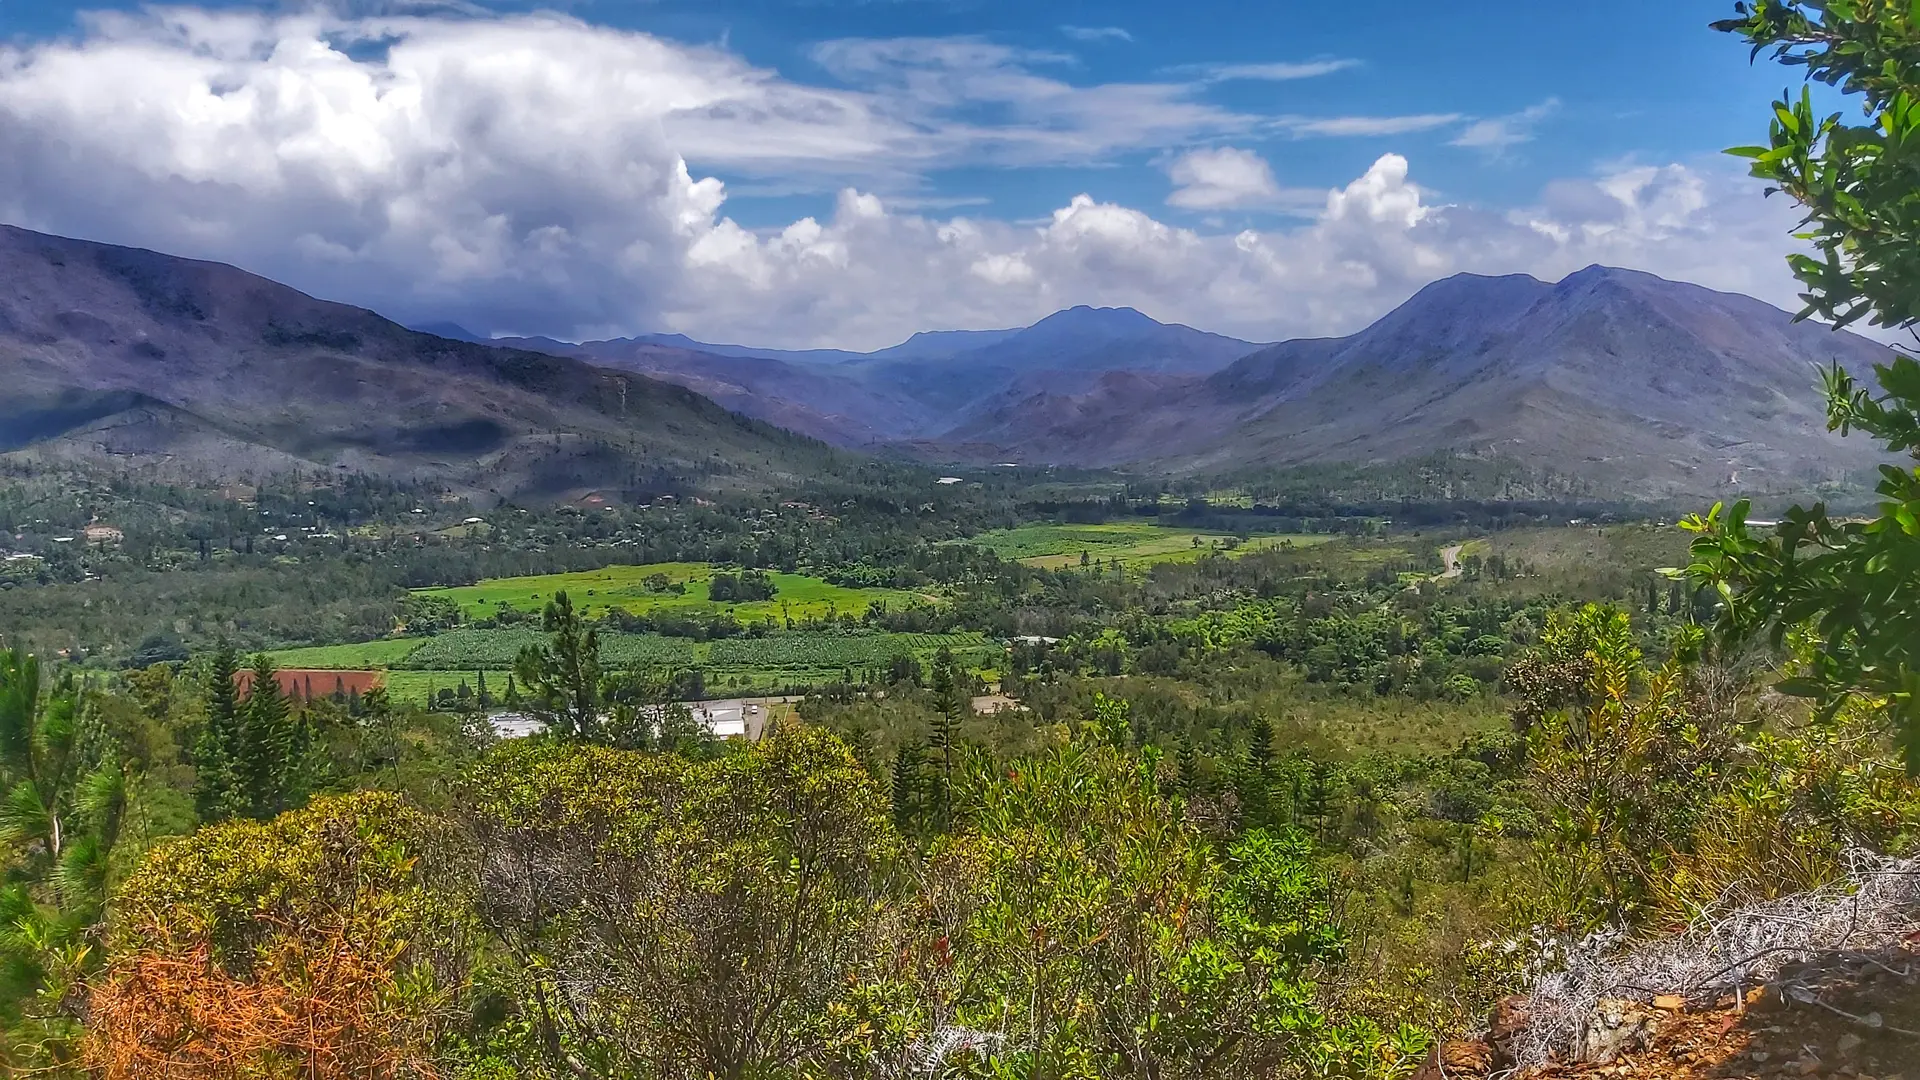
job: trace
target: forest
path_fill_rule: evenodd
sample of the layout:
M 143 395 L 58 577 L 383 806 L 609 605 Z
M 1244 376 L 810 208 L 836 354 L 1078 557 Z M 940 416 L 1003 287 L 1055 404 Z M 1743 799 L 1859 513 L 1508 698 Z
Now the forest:
M 363 476 L 275 476 L 241 490 L 17 470 L 0 479 L 0 751 L 0 1074 L 44 1077 L 785 1080 L 903 1077 L 1093 1080 L 1625 1075 L 1569 1071 L 1597 1036 L 1541 1004 L 1576 972 L 1727 925 L 1728 913 L 1865 893 L 1862 867 L 1915 866 L 1920 825 L 1920 363 L 1902 354 L 1864 380 L 1836 367 L 1824 376 L 1831 427 L 1890 455 L 1866 513 L 1797 505 L 1762 526 L 1744 499 L 1675 513 L 1479 466 L 1485 501 L 1431 499 L 1436 463 L 1179 480 L 1010 470 L 935 489 L 920 466 L 882 461 L 771 493 L 665 496 L 630 506 L 477 506 L 451 494 Z M 1769 144 L 1735 151 L 1804 210 L 1811 255 L 1793 261 L 1815 316 L 1905 328 L 1920 320 L 1913 217 L 1920 17 L 1894 5 L 1758 0 L 1719 28 L 1870 103 L 1863 127 L 1817 115 L 1804 95 L 1775 107 Z M 1847 1029 L 1845 1076 L 1892 1076 L 1919 1057 L 1920 996 L 1886 953 L 1893 1002 Z M 1615 1006 L 1743 1018 L 1766 997 L 1753 955 L 1682 986 L 1607 985 Z M 699 717 L 709 698 L 772 689 L 766 719 L 727 739 Z M 367 691 L 288 695 L 281 667 L 384 675 Z M 1774 1060 L 1767 1075 L 1827 1073 L 1830 1055 Z M 422 673 L 446 680 L 416 697 L 401 682 Z M 1460 1059 L 1484 1035 L 1491 1062 Z

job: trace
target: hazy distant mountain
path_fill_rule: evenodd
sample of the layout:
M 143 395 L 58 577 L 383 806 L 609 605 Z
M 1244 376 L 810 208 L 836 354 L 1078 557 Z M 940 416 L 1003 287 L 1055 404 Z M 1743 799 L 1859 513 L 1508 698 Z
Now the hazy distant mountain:
M 746 420 L 679 386 L 535 352 L 483 346 L 411 331 L 362 309 L 322 301 L 228 266 L 0 227 L 0 384 L 0 450 L 17 459 L 148 469 L 186 479 L 224 479 L 288 469 L 347 469 L 441 482 L 476 493 L 560 495 L 581 490 L 675 485 L 722 473 L 736 478 L 830 466 L 834 455 L 820 444 Z
M 911 397 L 875 388 L 832 367 L 800 363 L 764 356 L 735 356 L 651 343 L 655 338 L 634 338 L 573 344 L 542 338 L 500 339 L 497 344 L 583 359 L 600 366 L 632 371 L 686 387 L 734 411 L 834 444 L 853 447 L 911 438 L 942 425 L 932 410 Z
M 1183 470 L 1211 470 L 1265 464 L 1402 459 L 1443 451 L 1508 457 L 1621 484 L 1642 495 L 1704 492 L 1734 486 L 1786 491 L 1864 468 L 1876 461 L 1871 442 L 1827 434 L 1813 366 L 1834 361 L 1863 372 L 1890 352 L 1867 339 L 1804 322 L 1759 301 L 1630 271 L 1591 267 L 1552 285 L 1528 277 L 1459 275 L 1430 285 L 1373 326 L 1349 338 L 1288 341 L 1252 353 L 1208 377 L 1107 378 L 1082 393 L 1036 393 L 969 418 L 939 441 L 984 456 L 1079 464 L 1150 463 Z
M 682 335 L 654 335 L 572 344 L 545 338 L 498 339 L 495 343 L 587 359 L 595 363 L 639 372 L 689 387 L 736 411 L 844 446 L 924 439 L 953 427 L 958 416 L 1042 392 L 1077 393 L 1090 388 L 1103 374 L 1115 371 L 1201 373 L 1215 371 L 1258 346 L 1183 326 L 1162 324 L 1133 309 L 1075 307 L 1021 329 L 920 332 L 899 345 L 869 353 L 828 350 L 783 350 L 698 342 Z

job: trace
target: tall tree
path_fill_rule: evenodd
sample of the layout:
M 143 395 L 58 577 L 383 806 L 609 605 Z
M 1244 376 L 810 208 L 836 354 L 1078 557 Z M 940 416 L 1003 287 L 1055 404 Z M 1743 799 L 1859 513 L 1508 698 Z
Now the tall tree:
M 1775 103 L 1768 144 L 1730 151 L 1753 161 L 1752 173 L 1799 203 L 1806 214 L 1798 231 L 1819 253 L 1789 255 L 1790 267 L 1806 288 L 1804 318 L 1815 314 L 1842 327 L 1860 320 L 1920 338 L 1920 106 L 1920 7 L 1886 0 L 1756 0 L 1735 5 L 1735 17 L 1714 24 L 1814 81 L 1856 96 L 1864 111 L 1858 124 L 1815 112 L 1809 86 Z M 1696 534 L 1686 575 L 1719 594 L 1716 630 L 1728 642 L 1767 637 L 1780 644 L 1789 632 L 1805 627 L 1819 639 L 1802 671 L 1779 687 L 1785 692 L 1817 699 L 1830 717 L 1854 696 L 1864 697 L 1886 718 L 1911 770 L 1920 774 L 1920 467 L 1881 466 L 1879 517 L 1869 523 L 1835 521 L 1822 504 L 1789 510 L 1768 537 L 1749 529 L 1745 501 L 1689 519 L 1684 525 Z M 1856 428 L 1882 442 L 1889 453 L 1920 457 L 1920 363 L 1905 354 L 1877 367 L 1878 395 L 1836 364 L 1825 376 L 1830 428 L 1845 434 Z
M 241 765 L 236 752 L 240 742 L 241 716 L 236 682 L 237 656 L 230 647 L 223 645 L 212 656 L 207 693 L 207 716 L 195 746 L 193 757 L 196 778 L 195 789 L 196 810 L 202 823 L 244 815 L 247 809 L 241 781 Z
M 931 728 L 929 741 L 940 762 L 940 803 L 941 825 L 943 829 L 950 825 L 952 816 L 953 775 L 956 756 L 960 749 L 959 727 L 963 698 L 955 659 L 950 649 L 943 645 L 935 656 L 930 683 L 937 710 Z
M 250 816 L 261 819 L 270 818 L 288 808 L 288 791 L 295 768 L 292 712 L 287 699 L 281 692 L 272 661 L 264 653 L 255 656 L 247 699 L 240 711 L 239 738 L 234 755 Z
M 548 644 L 526 646 L 516 661 L 516 674 L 525 692 L 531 697 L 533 710 L 559 735 L 590 740 L 599 738 L 601 725 L 601 680 L 600 645 L 597 630 L 590 627 L 574 608 L 567 593 L 560 591 L 544 610 L 543 629 L 550 635 Z

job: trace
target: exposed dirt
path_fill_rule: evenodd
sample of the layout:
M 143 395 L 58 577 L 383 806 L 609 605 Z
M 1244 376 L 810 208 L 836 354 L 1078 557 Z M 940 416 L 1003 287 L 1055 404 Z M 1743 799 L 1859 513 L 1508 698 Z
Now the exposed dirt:
M 1755 1080 L 1780 1077 L 1832 1077 L 1856 1080 L 1920 1080 L 1920 954 L 1911 951 L 1870 957 L 1849 957 L 1800 967 L 1768 987 L 1749 991 L 1743 1004 L 1729 996 L 1705 1008 L 1689 1008 L 1672 998 L 1657 999 L 1648 1045 L 1605 1063 L 1558 1064 L 1518 1074 L 1513 1080 L 1582 1080 L 1605 1077 L 1626 1080 Z M 1415 1080 L 1483 1080 L 1502 1076 L 1497 1048 L 1484 1043 L 1453 1043 L 1439 1049 Z

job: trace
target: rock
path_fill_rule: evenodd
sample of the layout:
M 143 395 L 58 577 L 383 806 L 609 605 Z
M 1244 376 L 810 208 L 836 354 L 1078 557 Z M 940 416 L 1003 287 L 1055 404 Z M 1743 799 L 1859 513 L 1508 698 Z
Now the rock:
M 1840 1055 L 1850 1055 L 1862 1045 L 1863 1039 L 1857 1034 L 1849 1032 L 1842 1035 L 1838 1041 L 1837 1048 Z
M 1576 1042 L 1574 1049 L 1574 1060 L 1582 1063 L 1607 1064 L 1626 1053 L 1650 1047 L 1660 1025 L 1661 1015 L 1634 1002 L 1619 1000 L 1607 1000 L 1599 1003 Z
M 1487 1077 L 1492 1067 L 1494 1056 L 1492 1048 L 1483 1042 L 1456 1042 L 1437 1045 L 1419 1071 L 1414 1075 L 1413 1080 L 1456 1080 Z
M 1528 999 L 1522 995 L 1512 995 L 1495 1003 L 1485 1041 L 1492 1049 L 1492 1070 L 1504 1072 L 1514 1069 L 1519 1063 L 1513 1049 L 1515 1041 L 1525 1030 L 1530 1019 Z

